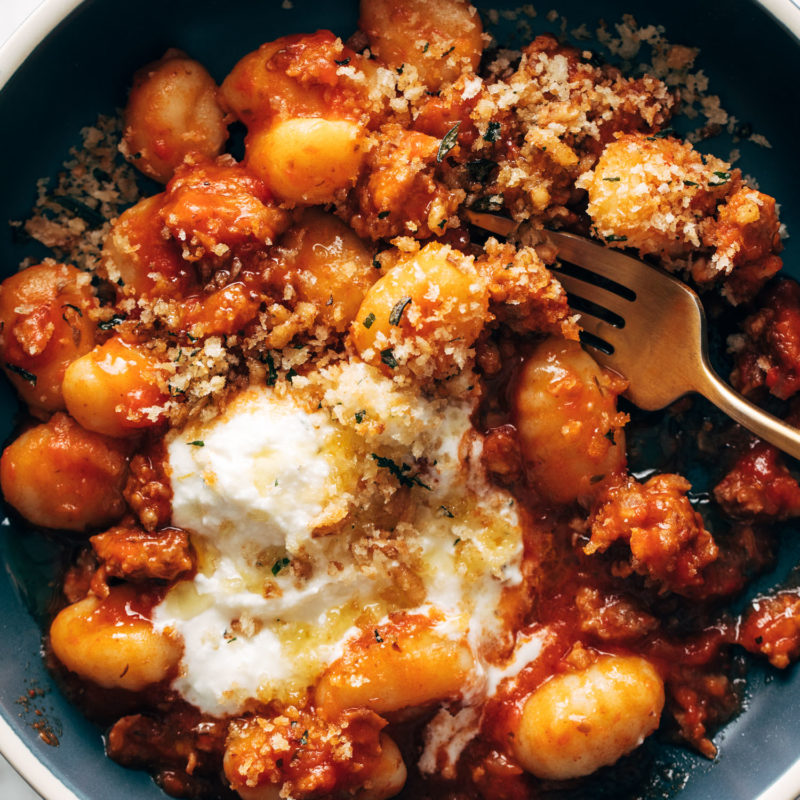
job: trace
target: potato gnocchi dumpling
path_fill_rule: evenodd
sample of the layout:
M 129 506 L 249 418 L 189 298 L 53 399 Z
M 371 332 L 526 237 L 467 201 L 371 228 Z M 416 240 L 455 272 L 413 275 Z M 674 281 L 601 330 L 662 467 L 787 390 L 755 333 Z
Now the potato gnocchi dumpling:
M 63 609 L 55 618 L 50 629 L 50 644 L 54 653 L 68 669 L 104 688 L 116 688 L 138 691 L 166 679 L 178 664 L 181 650 L 180 643 L 154 630 L 152 624 L 136 605 L 142 601 L 138 591 L 132 585 L 114 588 L 103 601 L 92 595 Z
M 4 370 L 19 394 L 33 412 L 42 415 L 65 408 L 62 387 L 65 371 L 72 362 L 91 350 L 95 343 L 96 333 L 90 314 L 96 303 L 88 276 L 69 265 L 46 263 L 27 268 L 5 280 L 0 287 L 0 352 Z
M 639 657 L 601 656 L 591 665 L 581 670 L 554 676 L 526 700 L 515 739 L 514 749 L 523 766 L 539 777 L 552 780 L 565 780 L 589 774 L 604 766 L 612 764 L 639 745 L 658 725 L 664 704 L 664 689 L 662 679 L 650 663 Z
M 122 493 L 127 473 L 127 449 L 125 445 L 109 437 L 85 429 L 63 412 L 58 412 L 47 422 L 28 429 L 6 448 L 0 460 L 0 482 L 5 500 L 32 523 L 46 528 L 79 531 L 95 529 L 120 517 L 126 508 Z
M 213 79 L 200 63 L 173 49 L 168 51 L 161 59 L 142 68 L 135 77 L 125 110 L 124 152 L 136 167 L 148 176 L 165 184 L 188 155 L 195 155 L 204 158 L 217 156 L 222 150 L 228 134 L 224 113 L 217 100 L 217 87 Z
M 473 72 L 477 67 L 484 47 L 482 23 L 476 8 L 460 0 L 434 0 L 430 3 L 419 0 L 362 0 L 359 25 L 366 34 L 372 51 L 388 66 L 398 70 L 407 67 L 415 69 L 421 82 L 434 93 L 446 82 L 452 82 L 463 72 Z

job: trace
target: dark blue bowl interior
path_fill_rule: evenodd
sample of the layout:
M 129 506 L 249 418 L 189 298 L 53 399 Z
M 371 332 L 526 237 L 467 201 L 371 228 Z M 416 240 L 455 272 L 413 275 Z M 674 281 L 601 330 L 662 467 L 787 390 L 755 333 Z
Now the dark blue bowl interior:
M 283 9 L 280 0 L 88 0 L 53 31 L 0 93 L 0 152 L 4 153 L 0 219 L 24 219 L 34 201 L 36 179 L 56 173 L 70 146 L 79 143 L 79 129 L 124 104 L 130 78 L 135 69 L 175 45 L 202 61 L 219 82 L 242 55 L 279 35 L 329 28 L 346 38 L 356 28 L 356 0 L 323 3 L 312 0 L 295 0 L 291 9 Z M 771 150 L 743 142 L 739 164 L 745 173 L 757 176 L 762 190 L 779 198 L 782 219 L 792 233 L 800 232 L 800 205 L 796 190 L 798 163 L 796 140 L 800 126 L 800 93 L 797 82 L 800 42 L 750 0 L 675 0 L 665 4 L 612 0 L 601 3 L 558 0 L 558 10 L 568 18 L 568 31 L 585 22 L 591 31 L 601 15 L 611 24 L 632 12 L 640 24 L 661 24 L 672 42 L 702 47 L 700 62 L 724 108 L 768 138 Z M 43 763 L 79 797 L 88 800 L 111 797 L 164 798 L 146 774 L 123 769 L 103 757 L 102 733 L 65 700 L 50 678 L 40 658 L 42 612 L 51 593 L 56 547 L 41 536 L 24 532 L 11 515 L 0 527 L 0 631 L 3 648 L 0 663 L 0 713 Z M 779 675 L 752 664 L 745 712 L 716 735 L 720 755 L 712 763 L 681 748 L 665 746 L 654 755 L 642 798 L 678 797 L 682 800 L 752 800 L 800 756 L 796 719 L 800 718 L 800 672 L 793 668 Z M 0 234 L 0 261 L 4 274 L 11 274 L 23 257 L 47 255 L 36 243 L 18 241 L 6 226 Z M 785 537 L 777 569 L 759 582 L 758 589 L 781 582 L 800 559 L 800 544 L 790 531 Z M 0 442 L 12 434 L 17 403 L 8 385 L 0 381 Z M 784 254 L 787 272 L 799 278 L 798 246 L 790 238 Z M 44 718 L 59 737 L 59 747 L 48 746 L 33 726 Z M 726 158 L 731 144 L 722 137 L 702 146 Z M 554 29 L 542 7 L 532 26 L 536 33 Z M 511 8 L 519 4 L 493 1 L 476 5 Z M 513 40 L 513 26 L 505 27 L 505 40 Z M 23 703 L 19 699 L 31 691 L 36 695 Z M 651 758 L 649 748 L 639 757 Z

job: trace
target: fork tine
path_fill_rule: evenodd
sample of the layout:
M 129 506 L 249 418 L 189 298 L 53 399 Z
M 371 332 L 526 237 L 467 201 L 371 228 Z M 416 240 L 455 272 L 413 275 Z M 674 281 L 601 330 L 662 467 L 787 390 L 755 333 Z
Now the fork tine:
M 555 270 L 554 273 L 568 294 L 582 299 L 611 312 L 617 317 L 622 319 L 623 323 L 626 315 L 630 310 L 630 301 L 595 284 L 572 275 L 566 274 L 560 270 Z M 590 311 L 580 308 L 580 313 L 591 313 Z
M 624 331 L 614 326 L 609 324 L 603 320 L 591 315 L 580 313 L 578 323 L 583 330 L 611 346 L 615 352 L 625 348 L 625 344 L 628 337 Z M 599 350 L 591 341 L 585 343 Z
M 599 247 L 591 247 L 591 263 L 587 265 L 587 239 L 576 235 L 558 231 L 547 231 L 546 235 L 558 248 L 558 258 L 574 263 L 623 287 L 629 287 L 641 284 L 643 275 L 650 268 L 641 262 L 617 250 Z

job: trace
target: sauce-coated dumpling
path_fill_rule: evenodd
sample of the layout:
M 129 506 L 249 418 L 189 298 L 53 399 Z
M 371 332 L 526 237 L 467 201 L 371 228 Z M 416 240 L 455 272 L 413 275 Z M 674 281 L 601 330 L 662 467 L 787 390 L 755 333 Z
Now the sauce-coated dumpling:
M 0 356 L 4 370 L 22 398 L 35 413 L 41 414 L 64 408 L 62 385 L 65 371 L 72 362 L 94 347 L 96 330 L 89 313 L 96 305 L 90 284 L 90 276 L 69 265 L 46 263 L 27 268 L 7 278 L 0 286 Z
M 108 597 L 103 600 L 91 595 L 63 609 L 55 618 L 50 629 L 50 643 L 54 653 L 67 668 L 103 687 L 137 691 L 165 679 L 177 664 L 182 648 L 180 642 L 165 633 L 157 632 L 148 618 L 146 609 L 140 607 L 143 597 L 133 585 L 122 585 L 112 588 Z
M 625 461 L 624 415 L 618 415 L 615 400 L 625 384 L 618 377 L 600 367 L 576 342 L 550 339 L 539 345 L 525 361 L 519 375 L 515 393 L 516 418 L 523 458 L 531 483 L 545 500 L 555 503 L 567 503 L 575 500 L 586 501 L 598 493 L 609 479 L 624 473 Z
M 187 155 L 209 158 L 219 155 L 228 136 L 224 114 L 217 101 L 217 87 L 213 79 L 201 64 L 177 50 L 169 50 L 162 59 L 145 66 L 136 74 L 125 111 L 125 131 L 123 143 L 126 155 L 139 170 L 155 180 L 166 183 Z
M 317 307 L 320 320 L 338 331 L 344 331 L 355 317 L 367 291 L 381 276 L 380 264 L 376 269 L 372 254 L 351 228 L 334 216 L 315 209 L 308 209 L 291 229 L 287 231 L 280 243 L 279 264 L 275 271 L 275 277 L 293 287 L 301 301 L 310 302 Z
M 664 684 L 654 667 L 643 658 L 631 656 L 600 656 L 593 664 L 582 670 L 556 675 L 533 693 L 525 704 L 515 738 L 514 750 L 523 766 L 538 777 L 553 780 L 564 780 L 588 775 L 603 766 L 612 764 L 639 745 L 658 726 L 664 702 Z
M 588 212 L 598 233 L 612 246 L 636 248 L 643 254 L 664 253 L 671 257 L 679 257 L 700 246 L 703 233 L 701 221 L 714 211 L 716 204 L 736 184 L 730 165 L 712 156 L 702 155 L 689 144 L 671 137 L 656 137 L 639 134 L 625 134 L 607 145 L 593 170 L 582 175 L 577 184 L 589 193 Z
M 102 526 L 119 518 L 125 509 L 122 491 L 127 474 L 127 447 L 117 440 L 84 429 L 66 414 L 56 413 L 49 422 L 27 430 L 6 448 L 0 460 L 0 482 L 5 499 L 33 524 L 48 528 L 81 531 Z
M 156 360 L 145 350 L 118 337 L 114 337 L 72 363 L 65 373 L 63 388 L 67 408 L 72 417 L 88 430 L 115 437 L 132 435 L 159 422 L 162 415 L 158 410 L 167 396 L 158 384 L 164 375 Z

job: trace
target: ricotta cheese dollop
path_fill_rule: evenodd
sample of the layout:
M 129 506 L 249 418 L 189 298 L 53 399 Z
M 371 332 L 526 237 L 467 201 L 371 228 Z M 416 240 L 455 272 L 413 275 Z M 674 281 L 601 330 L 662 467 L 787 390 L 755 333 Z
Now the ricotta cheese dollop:
M 512 496 L 487 482 L 479 462 L 482 440 L 469 422 L 477 398 L 421 398 L 363 363 L 345 363 L 279 387 L 250 387 L 237 396 L 217 419 L 172 432 L 166 445 L 173 494 L 173 524 L 190 532 L 199 557 L 197 576 L 174 586 L 155 610 L 155 625 L 179 634 L 186 645 L 174 688 L 199 709 L 217 715 L 237 713 L 272 699 L 290 700 L 301 695 L 364 627 L 376 624 L 394 611 L 437 612 L 447 633 L 470 641 L 480 665 L 487 641 L 503 632 L 497 606 L 503 589 L 520 584 L 521 527 Z M 475 686 L 486 686 L 486 676 L 479 665 Z

